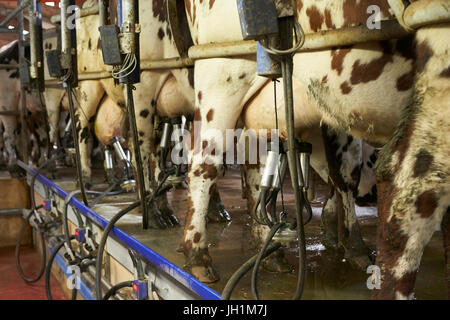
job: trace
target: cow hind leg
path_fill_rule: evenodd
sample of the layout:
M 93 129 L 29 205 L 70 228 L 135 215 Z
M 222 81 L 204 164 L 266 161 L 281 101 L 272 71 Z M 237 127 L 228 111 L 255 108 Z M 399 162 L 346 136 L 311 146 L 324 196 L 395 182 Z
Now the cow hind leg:
M 245 165 L 243 170 L 246 189 L 247 206 L 250 215 L 253 216 L 254 212 L 260 193 L 260 189 L 259 185 L 261 180 L 260 167 L 259 165 Z M 265 270 L 272 272 L 277 272 L 286 273 L 292 271 L 293 267 L 286 259 L 283 248 L 280 248 L 265 259 L 263 261 L 262 265 Z M 252 235 L 255 246 L 259 251 L 267 239 L 270 229 L 268 226 L 260 224 L 253 220 L 252 225 Z
M 324 125 L 322 133 L 324 141 L 326 157 L 329 169 L 329 175 L 336 191 L 336 202 L 338 247 L 344 249 L 346 259 L 358 269 L 364 269 L 371 264 L 371 260 L 368 249 L 362 238 L 356 214 L 355 205 L 355 195 L 357 195 L 357 187 L 360 179 L 361 159 L 361 141 L 345 134 L 337 132 Z
M 443 237 L 443 241 L 445 258 L 446 271 L 447 285 L 447 291 L 448 299 L 450 299 L 450 208 L 447 208 L 447 211 L 443 219 L 441 226 L 442 233 Z
M 214 185 L 209 203 L 207 216 L 208 218 L 208 222 L 213 222 L 218 223 L 223 222 L 227 222 L 231 221 L 231 217 L 222 201 L 217 187 L 218 186 Z
M 321 217 L 321 228 L 322 232 L 321 237 L 321 241 L 325 247 L 330 248 L 337 249 L 338 245 L 338 233 L 337 200 L 337 196 L 334 187 L 330 184 L 330 192 L 327 196 L 327 198 L 323 206 Z

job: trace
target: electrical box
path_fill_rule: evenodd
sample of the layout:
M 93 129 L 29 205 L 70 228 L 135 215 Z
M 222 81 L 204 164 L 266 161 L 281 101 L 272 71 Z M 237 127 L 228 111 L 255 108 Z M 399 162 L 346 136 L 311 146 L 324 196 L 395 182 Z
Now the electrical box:
M 273 79 L 281 78 L 282 76 L 281 66 L 280 62 L 274 60 L 267 51 L 263 48 L 259 42 L 257 44 L 257 75 Z
M 245 40 L 259 40 L 267 36 L 278 35 L 278 30 L 277 11 L 273 0 L 236 0 L 240 21 L 243 38 Z
M 119 34 L 120 32 L 119 28 L 115 25 L 107 25 L 99 27 L 101 39 L 102 51 L 104 63 L 107 65 L 118 65 L 122 64 L 122 56 L 120 50 Z
M 58 78 L 62 77 L 63 73 L 63 71 L 60 60 L 60 51 L 58 50 L 52 50 L 46 52 L 47 63 L 48 69 L 49 74 L 51 77 Z
M 22 86 L 26 86 L 30 85 L 31 81 L 30 71 L 27 63 L 21 63 L 19 66 L 19 75 L 21 83 Z

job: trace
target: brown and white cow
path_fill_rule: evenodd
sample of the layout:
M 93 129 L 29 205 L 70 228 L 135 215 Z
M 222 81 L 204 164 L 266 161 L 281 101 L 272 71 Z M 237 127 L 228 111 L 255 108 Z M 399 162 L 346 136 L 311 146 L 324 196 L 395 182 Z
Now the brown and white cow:
M 14 175 L 19 174 L 16 162 L 19 157 L 23 159 L 23 155 L 19 154 L 20 149 L 19 128 L 23 125 L 27 126 L 29 134 L 33 139 L 28 139 L 28 151 L 36 150 L 29 155 L 36 155 L 35 159 L 30 158 L 30 164 L 37 164 L 41 163 L 46 159 L 49 145 L 48 140 L 45 117 L 45 112 L 38 93 L 25 93 L 27 102 L 25 120 L 24 124 L 20 123 L 21 93 L 21 87 L 18 70 L 15 68 L 0 70 L 0 92 L 2 93 L 0 99 L 0 111 L 11 113 L 9 114 L 0 114 L 0 124 L 3 129 L 3 135 L 2 137 L 4 148 L 8 156 L 8 169 Z M 0 48 L 0 64 L 18 64 L 18 41 L 16 40 Z M 31 144 L 34 139 L 35 143 L 34 148 Z
M 449 167 L 450 138 L 449 105 L 450 101 L 449 54 L 450 25 L 444 25 L 423 27 L 415 35 L 398 40 L 375 42 L 320 51 L 296 54 L 294 58 L 294 78 L 295 124 L 297 136 L 301 138 L 312 128 L 325 124 L 330 128 L 339 129 L 377 145 L 385 145 L 379 161 L 380 182 L 378 190 L 380 223 L 377 244 L 377 263 L 382 269 L 382 287 L 375 295 L 380 298 L 412 298 L 415 278 L 423 250 L 433 233 L 439 226 L 450 203 Z M 239 117 L 243 115 L 247 128 L 274 128 L 272 89 L 264 78 L 256 77 L 256 62 L 251 56 L 245 57 L 197 60 L 195 64 L 195 90 L 197 117 L 201 122 L 202 140 L 214 145 L 216 138 L 205 134 L 209 128 L 222 130 L 235 127 Z M 203 221 L 210 187 L 216 180 L 221 165 L 206 165 L 199 153 L 190 156 L 189 210 L 183 242 L 186 255 L 195 276 L 211 279 L 215 274 L 208 251 Z M 366 9 L 371 5 L 379 5 L 383 20 L 390 17 L 388 4 L 382 0 L 344 0 L 326 1 L 298 0 L 298 20 L 306 33 L 365 24 L 369 16 Z M 200 0 L 185 0 L 192 38 L 196 44 L 242 40 L 236 2 L 227 0 L 204 1 Z M 285 130 L 284 119 L 280 119 L 280 130 Z M 280 96 L 279 107 L 283 109 L 283 102 Z
M 168 71 L 141 71 L 141 82 L 135 85 L 134 98 L 139 139 L 146 186 L 147 189 L 154 190 L 159 182 L 161 174 L 158 149 L 158 134 L 154 124 L 158 117 L 168 116 L 172 117 L 176 116 L 193 114 L 193 102 L 192 73 L 185 69 Z M 108 112 L 101 112 L 102 108 L 112 110 L 125 110 L 126 99 L 123 85 L 115 83 L 113 78 L 96 80 L 80 81 L 76 92 L 80 108 L 77 111 L 77 119 L 76 123 L 80 145 L 83 178 L 89 185 L 91 180 L 91 168 L 88 144 L 92 128 L 95 127 L 95 132 L 100 135 L 99 140 L 106 143 L 111 135 L 118 134 L 122 127 L 121 123 L 105 118 Z M 143 1 L 140 5 L 140 15 L 147 18 L 141 20 L 141 38 L 146 40 L 141 42 L 141 59 L 158 59 L 177 56 L 178 52 L 172 38 L 171 32 L 167 23 L 166 6 L 165 1 Z M 97 15 L 91 15 L 79 19 L 79 29 L 77 36 L 78 72 L 82 73 L 106 71 L 102 58 Z M 167 227 L 178 223 L 168 203 L 166 195 L 161 195 L 150 209 L 150 227 Z M 56 141 L 56 127 L 60 105 L 64 103 L 65 95 L 62 90 L 57 88 L 46 91 L 46 100 L 49 112 L 52 141 Z M 216 193 L 216 201 L 211 203 L 211 220 L 226 220 L 228 214 L 220 200 L 220 196 Z M 96 4 L 96 0 L 90 0 L 83 3 L 83 8 L 88 8 Z M 119 112 L 114 115 L 122 120 L 123 112 Z M 50 49 L 56 45 L 49 42 L 46 49 Z M 110 107 L 102 107 L 105 102 Z M 111 1 L 111 8 L 116 5 Z M 158 116 L 156 111 L 158 105 Z

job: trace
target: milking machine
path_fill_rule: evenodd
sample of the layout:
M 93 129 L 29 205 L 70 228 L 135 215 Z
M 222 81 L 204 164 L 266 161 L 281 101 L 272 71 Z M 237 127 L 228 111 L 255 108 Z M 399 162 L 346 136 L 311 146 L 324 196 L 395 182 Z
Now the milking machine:
M 126 153 L 121 145 L 118 137 L 115 137 L 110 140 L 110 144 L 111 144 L 122 165 L 123 175 L 124 176 L 120 184 L 121 188 L 127 191 L 131 191 L 136 187 L 136 182 L 133 178 L 133 169 L 131 163 L 131 155 L 128 149 Z M 112 155 L 108 153 L 108 158 L 111 159 Z M 106 156 L 105 160 L 106 161 Z
M 180 116 L 178 117 L 168 118 L 164 118 L 159 129 L 161 133 L 161 138 L 159 146 L 161 150 L 160 159 L 160 167 L 162 171 L 166 174 L 170 174 L 167 180 L 171 185 L 176 186 L 184 181 L 187 168 L 183 167 L 183 163 L 172 163 L 170 168 L 167 168 L 167 163 L 168 155 L 172 152 L 176 152 L 177 150 L 174 150 L 175 144 L 171 138 L 174 133 L 181 133 L 182 125 L 182 117 Z M 183 150 L 178 150 L 180 157 L 181 157 Z
M 104 64 L 113 66 L 112 77 L 118 81 L 126 84 L 127 96 L 127 111 L 131 133 L 136 164 L 136 173 L 138 188 L 138 194 L 140 199 L 144 199 L 147 194 L 143 172 L 143 167 L 138 136 L 133 96 L 134 84 L 140 82 L 140 68 L 139 39 L 138 35 L 140 31 L 138 1 L 134 0 L 118 0 L 117 13 L 118 26 L 114 24 L 106 25 L 108 13 L 107 12 L 108 7 L 105 1 L 100 1 L 99 6 L 99 28 Z M 143 218 L 143 228 L 147 230 L 149 221 L 147 202 L 141 201 L 141 207 Z M 164 225 L 159 224 L 160 227 Z
M 246 272 L 253 268 L 251 282 L 252 292 L 255 299 L 259 299 L 257 287 L 257 277 L 258 269 L 262 259 L 282 245 L 297 239 L 299 251 L 299 266 L 297 287 L 293 299 L 300 299 L 303 291 L 306 273 L 306 247 L 304 231 L 304 224 L 312 218 L 312 211 L 306 195 L 309 181 L 309 159 L 312 149 L 310 144 L 296 140 L 294 130 L 294 112 L 292 79 L 293 65 L 293 55 L 304 43 L 304 34 L 295 17 L 296 2 L 291 0 L 266 0 L 262 1 L 248 0 L 237 0 L 242 33 L 244 40 L 258 40 L 257 55 L 257 74 L 276 81 L 281 75 L 283 79 L 286 125 L 288 139 L 279 147 L 277 138 L 273 139 L 261 180 L 261 193 L 254 214 L 254 218 L 257 223 L 271 227 L 268 236 L 259 253 L 244 264 L 230 279 L 222 295 L 222 299 L 229 299 L 233 288 Z M 288 215 L 283 205 L 283 211 L 277 216 L 276 211 L 276 201 L 278 192 L 282 191 L 282 187 L 287 168 L 289 168 L 296 204 L 296 219 L 292 222 L 287 221 Z M 310 215 L 306 222 L 303 218 L 303 210 L 304 206 Z M 275 114 L 278 130 L 278 121 L 277 108 L 275 104 Z M 271 203 L 268 213 L 266 206 Z M 270 246 L 272 240 L 278 241 Z

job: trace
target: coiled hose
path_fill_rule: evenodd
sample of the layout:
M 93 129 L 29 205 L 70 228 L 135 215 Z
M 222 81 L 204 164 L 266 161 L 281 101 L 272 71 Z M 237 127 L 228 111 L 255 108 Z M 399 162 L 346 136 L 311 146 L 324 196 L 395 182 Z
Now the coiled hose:
M 33 283 L 39 281 L 43 275 L 45 271 L 45 267 L 47 262 L 47 257 L 45 241 L 45 232 L 42 230 L 38 230 L 39 232 L 41 243 L 41 264 L 40 269 L 38 275 L 34 278 L 30 278 L 25 275 L 21 265 L 20 258 L 20 249 L 23 238 L 25 231 L 30 219 L 35 212 L 43 206 L 36 206 L 34 189 L 36 179 L 40 171 L 52 163 L 58 160 L 64 156 L 64 153 L 57 153 L 53 158 L 49 159 L 39 166 L 36 170 L 31 179 L 30 188 L 31 210 L 27 217 L 25 218 L 23 223 L 16 243 L 15 254 L 15 259 L 16 267 L 21 278 L 28 283 Z

